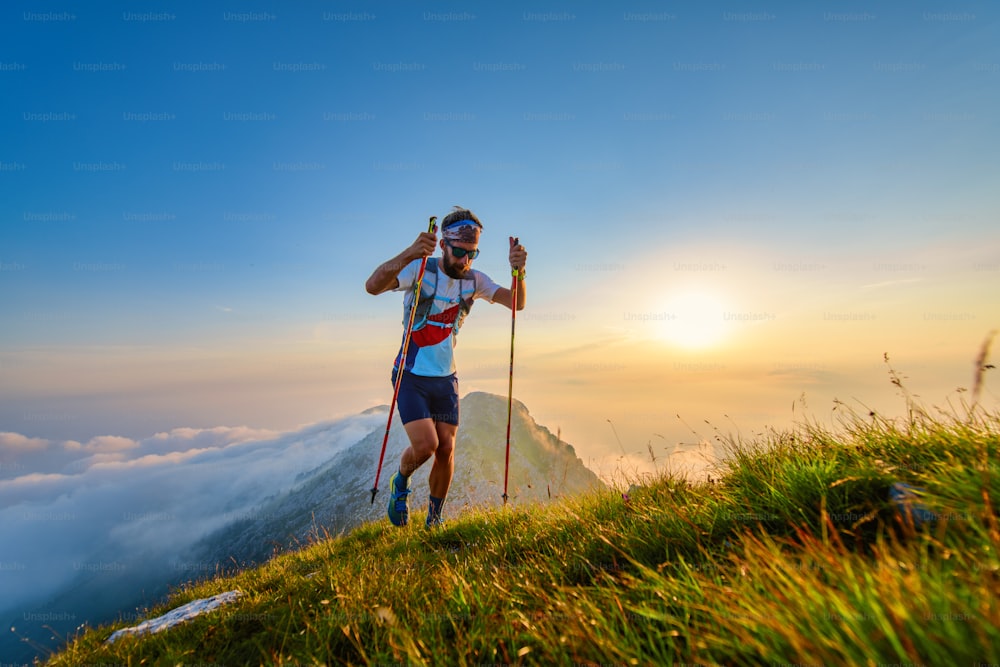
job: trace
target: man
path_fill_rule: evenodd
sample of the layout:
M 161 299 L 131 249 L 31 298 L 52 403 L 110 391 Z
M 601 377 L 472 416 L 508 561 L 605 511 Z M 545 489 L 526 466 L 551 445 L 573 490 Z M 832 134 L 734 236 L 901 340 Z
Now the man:
M 478 244 L 483 225 L 471 211 L 457 207 L 442 220 L 440 242 L 432 232 L 422 232 L 409 247 L 376 269 L 366 282 L 366 290 L 373 296 L 388 291 L 406 291 L 403 325 L 407 325 L 413 298 L 413 289 L 422 259 L 428 258 L 408 349 L 400 352 L 395 361 L 392 376 L 394 384 L 397 372 L 402 372 L 397 402 L 400 417 L 411 444 L 402 454 L 398 471 L 391 477 L 388 516 L 393 525 L 402 526 L 408 524 L 409 477 L 427 460 L 434 457 L 429 477 L 430 495 L 426 527 L 441 525 L 441 512 L 454 473 L 454 446 L 459 420 L 458 385 L 454 355 L 457 333 L 475 299 L 483 299 L 512 308 L 512 289 L 501 287 L 485 274 L 472 268 L 472 263 L 479 253 Z M 525 302 L 524 270 L 527 254 L 524 247 L 510 237 L 509 260 L 511 267 L 519 269 L 516 279 L 517 310 L 523 309 Z M 441 258 L 431 258 L 436 246 L 441 248 Z

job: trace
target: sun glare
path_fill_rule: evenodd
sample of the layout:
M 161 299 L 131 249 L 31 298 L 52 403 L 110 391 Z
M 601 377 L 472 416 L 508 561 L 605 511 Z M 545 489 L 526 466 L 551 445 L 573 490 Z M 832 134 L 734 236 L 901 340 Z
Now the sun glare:
M 684 292 L 671 297 L 665 304 L 666 311 L 660 332 L 663 339 L 678 346 L 690 349 L 700 349 L 710 347 L 719 343 L 724 339 L 726 331 L 724 312 L 725 308 L 721 300 L 710 294 L 703 292 Z

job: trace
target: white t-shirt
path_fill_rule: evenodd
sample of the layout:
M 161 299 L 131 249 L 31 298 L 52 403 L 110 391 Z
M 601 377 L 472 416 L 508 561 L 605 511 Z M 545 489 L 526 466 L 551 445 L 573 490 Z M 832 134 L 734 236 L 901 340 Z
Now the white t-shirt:
M 429 258 L 421 285 L 421 293 L 424 298 L 434 297 L 424 318 L 419 312 L 416 317 L 407 352 L 405 369 L 416 375 L 439 377 L 446 377 L 455 373 L 454 348 L 457 333 L 475 299 L 485 299 L 492 302 L 499 285 L 484 273 L 472 268 L 464 279 L 453 279 L 445 273 L 438 258 Z M 413 260 L 398 275 L 399 284 L 394 291 L 406 291 L 403 310 L 404 338 L 413 299 L 413 287 L 419 272 L 421 260 Z M 399 367 L 399 355 L 393 366 Z

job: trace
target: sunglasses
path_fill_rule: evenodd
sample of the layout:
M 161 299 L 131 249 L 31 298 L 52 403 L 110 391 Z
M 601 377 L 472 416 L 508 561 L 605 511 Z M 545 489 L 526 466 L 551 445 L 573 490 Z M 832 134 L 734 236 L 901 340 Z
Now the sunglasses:
M 460 259 L 468 255 L 470 260 L 474 260 L 480 253 L 479 249 L 470 250 L 454 246 L 449 242 L 446 241 L 446 245 L 450 248 L 453 254 L 456 258 Z

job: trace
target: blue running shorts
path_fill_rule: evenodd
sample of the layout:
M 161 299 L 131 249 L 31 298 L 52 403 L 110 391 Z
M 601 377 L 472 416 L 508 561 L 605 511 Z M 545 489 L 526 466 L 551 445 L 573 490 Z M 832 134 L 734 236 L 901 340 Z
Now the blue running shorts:
M 404 370 L 397 399 L 398 412 L 402 423 L 405 424 L 415 420 L 429 418 L 436 422 L 442 422 L 458 426 L 459 419 L 458 381 L 456 375 L 441 377 L 419 376 Z M 393 374 L 393 385 L 395 378 Z

